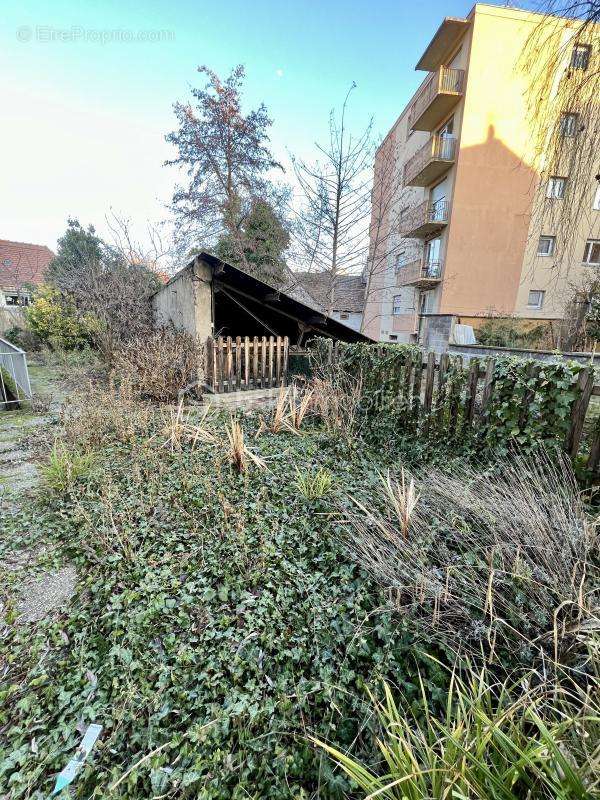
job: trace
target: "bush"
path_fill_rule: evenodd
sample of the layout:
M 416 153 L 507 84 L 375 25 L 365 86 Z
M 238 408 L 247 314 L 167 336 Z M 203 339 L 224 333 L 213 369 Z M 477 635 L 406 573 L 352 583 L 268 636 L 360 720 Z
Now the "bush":
M 380 729 L 378 744 L 384 760 L 373 769 L 333 747 L 315 739 L 362 791 L 362 796 L 370 798 L 377 796 L 383 800 L 445 800 L 449 798 L 468 798 L 472 800 L 548 800 L 579 800 L 592 797 L 600 779 L 600 764 L 594 751 L 600 735 L 600 706 L 596 700 L 586 698 L 576 687 L 562 688 L 550 684 L 540 685 L 537 673 L 522 677 L 519 682 L 496 683 L 489 672 L 467 671 L 466 676 L 454 675 L 447 701 L 445 719 L 438 720 L 430 714 L 415 714 L 414 702 L 404 696 L 399 705 L 386 684 L 384 701 L 372 700 Z M 424 693 L 422 708 L 427 709 L 427 699 Z
M 33 334 L 52 349 L 59 349 L 68 350 L 81 349 L 90 344 L 99 327 L 97 319 L 90 314 L 81 314 L 76 308 L 73 302 L 51 287 L 45 286 L 38 288 L 34 302 L 25 311 L 28 324 Z
M 3 337 L 18 347 L 27 352 L 39 351 L 42 343 L 38 335 L 32 330 L 28 328 L 24 328 L 17 326 L 13 326 L 4 332 Z
M 194 337 L 186 333 L 164 328 L 148 335 L 134 339 L 116 352 L 113 363 L 113 373 L 118 380 L 126 381 L 134 394 L 141 398 L 161 402 L 176 402 L 182 392 L 193 389 L 197 390 L 204 369 L 205 353 L 201 343 Z
M 546 333 L 545 325 L 539 325 L 529 329 L 525 328 L 521 320 L 508 317 L 488 318 L 475 332 L 477 342 L 483 345 L 511 348 L 530 348 L 540 344 Z

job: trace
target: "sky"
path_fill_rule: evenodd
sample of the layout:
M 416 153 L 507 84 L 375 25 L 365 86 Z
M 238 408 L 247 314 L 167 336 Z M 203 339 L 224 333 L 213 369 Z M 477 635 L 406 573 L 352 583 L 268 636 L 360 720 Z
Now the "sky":
M 306 159 L 314 155 L 314 142 L 326 136 L 330 109 L 339 107 L 352 81 L 356 82 L 349 111 L 350 125 L 359 132 L 373 116 L 375 133 L 385 135 L 424 76 L 413 68 L 444 16 L 465 16 L 473 5 L 469 0 L 371 0 L 211 0 L 86 0 L 76 3 L 71 0 L 4 0 L 0 22 L 1 125 L 0 142 L 0 238 L 45 244 L 54 249 L 71 216 L 107 235 L 106 216 L 112 210 L 131 219 L 140 239 L 147 221 L 154 223 L 169 218 L 167 207 L 179 172 L 162 164 L 174 153 L 163 137 L 174 128 L 173 102 L 190 99 L 190 87 L 204 82 L 196 67 L 204 63 L 225 76 L 238 62 L 246 66 L 245 111 L 264 101 L 274 122 L 270 135 L 273 152 L 289 169 L 289 151 Z

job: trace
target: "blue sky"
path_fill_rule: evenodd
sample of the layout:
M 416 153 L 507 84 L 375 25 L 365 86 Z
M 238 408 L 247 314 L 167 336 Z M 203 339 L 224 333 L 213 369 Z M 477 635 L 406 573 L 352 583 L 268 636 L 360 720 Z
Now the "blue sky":
M 163 138 L 173 125 L 172 102 L 189 98 L 189 86 L 198 82 L 197 65 L 206 64 L 222 74 L 239 62 L 247 66 L 246 108 L 265 102 L 274 121 L 271 138 L 276 155 L 286 161 L 286 150 L 310 158 L 313 142 L 326 133 L 329 110 L 341 102 L 352 81 L 358 83 L 351 104 L 351 123 L 360 129 L 374 115 L 376 133 L 385 134 L 424 75 L 414 71 L 414 65 L 444 16 L 465 16 L 473 4 L 464 0 L 423 0 L 419 3 L 402 0 L 303 0 L 232 0 L 225 2 L 198 0 L 136 0 L 75 3 L 62 0 L 22 0 L 2 9 L 0 48 L 0 69 L 3 76 L 2 191 L 0 198 L 0 238 L 41 242 L 53 247 L 69 215 L 78 216 L 83 223 L 94 222 L 102 232 L 104 216 L 112 206 L 138 223 L 163 219 L 176 174 L 161 164 L 171 153 Z M 97 41 L 116 29 L 136 38 L 139 31 L 169 31 L 167 41 Z M 75 28 L 77 41 L 60 41 L 57 37 L 70 35 Z

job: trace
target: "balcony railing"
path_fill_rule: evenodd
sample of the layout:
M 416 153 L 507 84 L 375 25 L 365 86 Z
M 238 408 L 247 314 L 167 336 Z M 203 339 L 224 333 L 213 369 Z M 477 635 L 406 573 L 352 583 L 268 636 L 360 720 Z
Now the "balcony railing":
M 457 142 L 454 136 L 435 135 L 404 164 L 403 180 L 404 186 L 426 186 L 434 182 L 451 166 L 455 159 Z
M 442 266 L 442 261 L 423 261 L 423 259 L 418 259 L 398 269 L 397 282 L 397 286 L 414 286 L 418 288 L 425 288 L 437 284 L 441 278 Z
M 412 129 L 429 131 L 434 130 L 437 126 L 462 96 L 464 80 L 464 70 L 450 68 L 442 66 L 436 72 L 432 73 L 412 104 L 408 116 L 408 128 Z
M 438 230 L 447 224 L 449 220 L 450 208 L 450 203 L 446 200 L 439 200 L 433 203 L 427 200 L 421 204 L 405 214 L 400 220 L 399 225 L 399 232 L 401 237 L 408 238 L 424 238 L 434 231 Z

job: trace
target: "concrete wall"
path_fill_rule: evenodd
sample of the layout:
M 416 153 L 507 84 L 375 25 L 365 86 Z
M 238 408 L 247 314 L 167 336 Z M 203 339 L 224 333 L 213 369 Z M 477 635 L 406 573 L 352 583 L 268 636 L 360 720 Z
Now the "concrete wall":
M 182 330 L 198 337 L 203 341 L 213 334 L 214 315 L 213 310 L 212 273 L 210 266 L 198 259 L 181 271 L 153 296 L 152 300 L 155 322 L 158 327 L 171 325 L 178 330 Z
M 568 361 L 575 361 L 582 364 L 600 366 L 600 354 L 594 355 L 587 353 L 558 353 L 551 351 L 542 351 L 506 348 L 477 345 L 458 345 L 452 344 L 448 346 L 447 352 L 452 355 L 461 355 L 466 361 L 475 358 L 494 358 L 510 356 L 526 359 L 534 359 L 547 362 Z
M 423 316 L 421 326 L 421 336 L 419 342 L 425 351 L 433 351 L 437 353 L 443 353 L 448 351 L 449 344 L 456 319 L 454 315 L 435 314 Z

